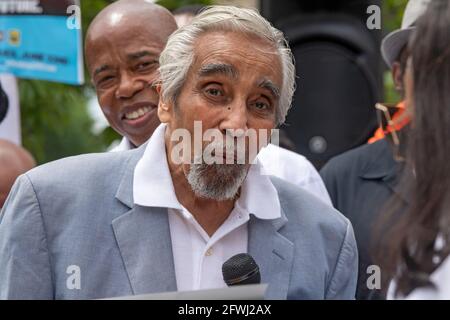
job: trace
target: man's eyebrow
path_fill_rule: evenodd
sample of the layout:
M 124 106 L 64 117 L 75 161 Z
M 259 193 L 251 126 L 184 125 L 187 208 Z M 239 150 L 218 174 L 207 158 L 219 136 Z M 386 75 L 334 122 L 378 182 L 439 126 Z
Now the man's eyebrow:
M 157 57 L 157 55 L 154 55 L 156 54 L 149 51 L 145 50 L 134 53 L 128 54 L 127 57 L 130 60 L 135 60 L 145 56 L 152 56 Z
M 109 69 L 111 69 L 111 67 L 107 65 L 103 65 L 99 67 L 94 70 L 93 75 L 94 77 L 98 74 Z
M 207 64 L 201 67 L 201 68 L 198 73 L 200 77 L 204 76 L 208 76 L 216 74 L 222 74 L 234 79 L 237 79 L 239 75 L 236 69 L 231 65 L 223 63 L 210 63 L 212 64 Z
M 270 80 L 268 79 L 264 79 L 259 85 L 260 88 L 263 88 L 269 90 L 274 98 L 279 99 L 281 95 L 280 93 L 280 89 Z

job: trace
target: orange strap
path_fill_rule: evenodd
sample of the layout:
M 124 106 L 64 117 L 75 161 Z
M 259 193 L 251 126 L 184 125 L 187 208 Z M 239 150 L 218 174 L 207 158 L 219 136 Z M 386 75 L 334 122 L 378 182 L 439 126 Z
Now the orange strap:
M 378 128 L 375 132 L 373 137 L 372 137 L 368 140 L 368 144 L 371 144 L 384 138 L 386 134 L 391 132 L 395 130 L 397 131 L 401 129 L 405 126 L 410 122 L 410 118 L 409 117 L 405 115 L 406 110 L 405 107 L 405 101 L 401 101 L 397 106 L 399 110 L 393 115 L 392 120 L 392 121 L 396 122 L 394 126 L 394 129 L 388 126 L 386 132 L 384 132 L 382 128 Z M 401 119 L 400 121 L 398 120 Z

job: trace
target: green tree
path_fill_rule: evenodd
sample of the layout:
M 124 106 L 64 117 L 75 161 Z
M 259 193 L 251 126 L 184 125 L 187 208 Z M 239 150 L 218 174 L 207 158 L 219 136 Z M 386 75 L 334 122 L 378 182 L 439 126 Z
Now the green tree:
M 386 0 L 382 1 L 383 5 L 383 29 L 385 34 L 386 34 L 400 27 L 403 15 L 404 10 L 409 0 Z

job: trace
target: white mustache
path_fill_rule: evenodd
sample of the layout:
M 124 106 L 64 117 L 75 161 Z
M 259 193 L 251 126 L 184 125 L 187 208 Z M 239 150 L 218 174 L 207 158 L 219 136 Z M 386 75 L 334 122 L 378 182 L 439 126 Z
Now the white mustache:
M 227 159 L 232 159 L 234 160 L 238 159 L 240 153 L 242 153 L 239 149 L 235 143 L 227 141 L 223 142 L 224 141 L 213 141 L 204 147 L 203 151 L 207 149 L 210 150 L 214 150 L 210 153 L 205 156 L 211 157 L 215 159 L 222 160 L 225 155 Z M 204 153 L 195 156 L 194 159 L 198 161 L 204 160 Z M 245 148 L 243 151 L 243 155 L 245 155 Z M 216 151 L 220 151 L 218 155 Z

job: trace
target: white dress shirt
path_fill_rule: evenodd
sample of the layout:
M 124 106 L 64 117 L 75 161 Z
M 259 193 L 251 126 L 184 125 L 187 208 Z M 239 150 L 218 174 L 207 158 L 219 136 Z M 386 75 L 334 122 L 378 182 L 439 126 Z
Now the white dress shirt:
M 431 282 L 435 285 L 435 288 L 424 287 L 413 290 L 408 296 L 404 297 L 402 296 L 398 297 L 394 296 L 394 294 L 396 287 L 395 281 L 391 282 L 387 295 L 387 300 L 450 300 L 450 257 L 447 257 L 441 265 L 435 272 L 431 274 L 430 278 Z
M 234 255 L 247 252 L 248 242 L 248 222 L 252 213 L 257 219 L 276 219 L 281 217 L 281 210 L 277 192 L 267 175 L 260 174 L 261 168 L 258 163 L 252 166 L 241 188 L 241 194 L 228 218 L 210 238 L 188 210 L 181 205 L 176 196 L 167 161 L 164 137 L 166 127 L 163 123 L 155 131 L 148 143 L 142 157 L 137 164 L 134 172 L 133 191 L 134 203 L 141 206 L 168 208 L 169 220 L 177 288 L 181 291 L 226 287 L 221 271 L 223 263 Z
M 113 148 L 108 151 L 110 152 L 117 152 L 130 150 L 135 148 L 133 144 L 125 137 L 124 136 L 118 145 L 114 147 L 110 146 L 109 148 Z
M 270 144 L 259 152 L 257 159 L 264 168 L 266 174 L 275 176 L 283 180 L 296 185 L 308 191 L 326 203 L 332 206 L 331 200 L 323 181 L 314 166 L 303 156 L 275 145 Z M 119 145 L 111 150 L 111 152 L 125 151 L 133 148 L 133 145 L 124 137 Z
M 391 282 L 387 295 L 387 299 L 390 300 L 400 299 L 411 300 L 450 300 L 450 257 L 447 257 L 438 268 L 431 274 L 430 278 L 431 282 L 435 285 L 435 288 L 418 288 L 412 291 L 408 296 L 404 297 L 395 297 L 394 294 L 396 287 L 395 281 Z M 442 237 L 438 237 L 435 246 L 437 251 L 444 247 L 444 241 Z
M 414 290 L 411 294 L 406 297 L 407 300 L 450 300 L 450 259 L 448 256 L 441 265 L 431 276 L 431 281 L 435 284 L 436 288 L 419 288 Z

